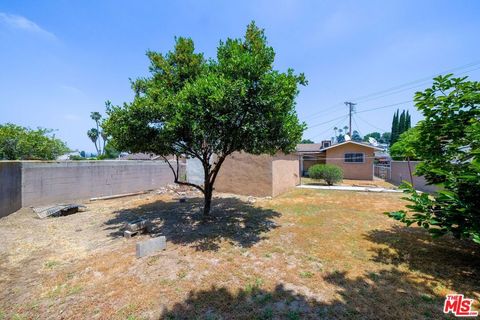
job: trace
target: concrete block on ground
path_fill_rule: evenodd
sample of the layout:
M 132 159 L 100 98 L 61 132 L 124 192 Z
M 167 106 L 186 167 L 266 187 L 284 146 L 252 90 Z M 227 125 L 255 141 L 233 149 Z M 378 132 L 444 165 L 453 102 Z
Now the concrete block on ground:
M 166 249 L 166 237 L 164 236 L 160 236 L 155 238 L 140 242 L 139 241 L 136 245 L 136 257 L 139 258 L 149 255 L 158 251 Z

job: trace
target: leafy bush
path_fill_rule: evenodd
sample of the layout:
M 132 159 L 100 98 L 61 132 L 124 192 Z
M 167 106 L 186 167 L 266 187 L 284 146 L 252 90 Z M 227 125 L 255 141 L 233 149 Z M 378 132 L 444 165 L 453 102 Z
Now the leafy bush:
M 318 164 L 310 167 L 308 171 L 309 176 L 313 179 L 323 179 L 328 185 L 332 185 L 339 182 L 343 180 L 343 172 L 341 168 L 337 166 L 329 164 Z
M 57 157 L 69 151 L 69 150 L 65 143 L 52 134 L 53 130 L 40 128 L 36 129 L 32 129 L 8 123 L 6 124 L 0 125 L 0 160 L 53 160 Z
M 416 168 L 416 174 L 424 176 L 428 183 L 441 186 L 441 190 L 432 195 L 418 193 L 410 184 L 404 184 L 402 188 L 411 204 L 406 206 L 408 210 L 403 210 L 386 213 L 391 217 L 404 223 L 408 226 L 414 223 L 426 229 L 434 236 L 450 234 L 458 238 L 469 239 L 480 244 L 480 94 L 480 82 L 472 81 L 466 81 L 466 77 L 456 79 L 449 75 L 435 78 L 432 87 L 416 93 L 415 100 L 416 108 L 424 115 L 424 119 L 415 126 L 419 133 L 412 143 L 407 141 L 403 153 L 423 160 Z

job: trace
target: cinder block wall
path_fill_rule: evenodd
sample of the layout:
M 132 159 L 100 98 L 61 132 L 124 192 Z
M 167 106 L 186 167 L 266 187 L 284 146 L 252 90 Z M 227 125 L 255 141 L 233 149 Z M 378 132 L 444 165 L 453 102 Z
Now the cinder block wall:
M 22 206 L 41 205 L 94 197 L 142 191 L 161 187 L 173 182 L 173 174 L 166 163 L 159 161 L 116 161 L 78 161 L 56 162 L 22 162 Z
M 411 182 L 408 166 L 408 161 L 391 161 L 391 177 L 390 182 L 396 185 L 400 184 L 405 180 L 411 183 Z M 425 192 L 433 193 L 439 189 L 436 185 L 427 185 L 427 182 L 424 177 L 414 175 L 416 167 L 421 161 L 410 161 L 411 167 L 413 174 L 413 182 L 415 189 Z
M 138 161 L 132 160 L 116 161 L 77 161 L 55 162 L 30 161 L 12 162 L 0 161 L 0 218 L 16 211 L 22 207 L 62 203 L 94 197 L 142 191 L 158 188 L 174 182 L 173 175 L 167 164 L 162 161 Z M 185 171 L 184 165 L 179 172 L 182 176 Z
M 16 161 L 0 161 L 0 218 L 5 216 L 20 209 L 22 205 L 21 180 L 21 163 Z

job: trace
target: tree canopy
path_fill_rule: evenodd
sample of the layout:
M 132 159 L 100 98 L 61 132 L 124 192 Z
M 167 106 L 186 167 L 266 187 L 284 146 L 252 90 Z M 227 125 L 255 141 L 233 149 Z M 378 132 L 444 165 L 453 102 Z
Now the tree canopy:
M 395 160 L 406 160 L 407 158 L 410 160 L 421 160 L 419 155 L 417 151 L 420 134 L 420 128 L 419 130 L 420 124 L 416 127 L 412 128 L 401 134 L 399 138 L 390 148 L 390 153 L 391 157 Z
M 401 114 L 400 114 L 398 108 L 397 110 L 393 117 L 392 122 L 392 127 L 389 141 L 391 146 L 392 145 L 399 139 L 400 135 L 410 129 L 411 125 L 411 119 L 410 115 L 408 111 L 403 110 Z
M 35 130 L 13 124 L 8 123 L 0 126 L 0 159 L 7 160 L 53 160 L 69 151 L 65 143 L 51 134 L 53 130 L 41 128 Z
M 304 144 L 312 144 L 315 142 L 309 139 L 304 139 L 299 143 Z
M 467 77 L 455 78 L 451 75 L 435 77 L 432 87 L 415 94 L 416 107 L 423 115 L 425 119 L 418 124 L 413 131 L 402 137 L 401 142 L 407 145 L 407 150 L 423 161 L 417 166 L 416 173 L 424 176 L 429 183 L 439 185 L 442 189 L 432 196 L 425 193 L 419 195 L 411 186 L 405 185 L 405 191 L 411 196 L 407 199 L 413 203 L 408 207 L 413 214 L 402 211 L 393 212 L 388 214 L 408 225 L 415 223 L 425 228 L 432 234 L 437 236 L 450 233 L 459 238 L 468 238 L 480 244 L 480 160 L 480 82 L 472 81 L 466 81 Z
M 151 153 L 162 156 L 166 160 L 167 155 L 185 156 L 198 159 L 202 162 L 204 170 L 204 184 L 196 185 L 179 179 L 178 167 L 167 161 L 174 175 L 175 182 L 192 186 L 202 191 L 205 196 L 204 216 L 209 214 L 214 183 L 224 159 L 237 150 L 254 154 L 274 154 L 279 151 L 287 153 L 294 151 L 301 138 L 306 125 L 300 122 L 295 111 L 295 99 L 298 93 L 298 86 L 307 84 L 303 74 L 295 74 L 291 68 L 284 72 L 273 69 L 275 54 L 273 48 L 268 45 L 264 32 L 252 22 L 248 26 L 243 39 L 228 39 L 219 43 L 216 59 L 205 59 L 204 55 L 195 51 L 194 43 L 191 39 L 180 37 L 176 39 L 174 49 L 166 54 L 149 51 L 147 55 L 150 61 L 150 76 L 132 81 L 132 87 L 135 93 L 134 100 L 121 106 L 110 105 L 107 109 L 108 117 L 103 125 L 105 132 L 111 136 L 115 147 L 120 150 Z

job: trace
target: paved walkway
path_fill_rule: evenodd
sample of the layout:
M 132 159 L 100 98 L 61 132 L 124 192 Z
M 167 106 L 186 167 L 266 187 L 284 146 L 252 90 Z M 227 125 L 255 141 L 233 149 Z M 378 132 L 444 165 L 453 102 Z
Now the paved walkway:
M 401 190 L 392 189 L 373 187 L 367 187 L 345 186 L 329 186 L 307 185 L 299 185 L 298 188 L 314 189 L 325 190 L 332 190 L 353 191 L 374 192 L 400 193 L 403 191 Z

